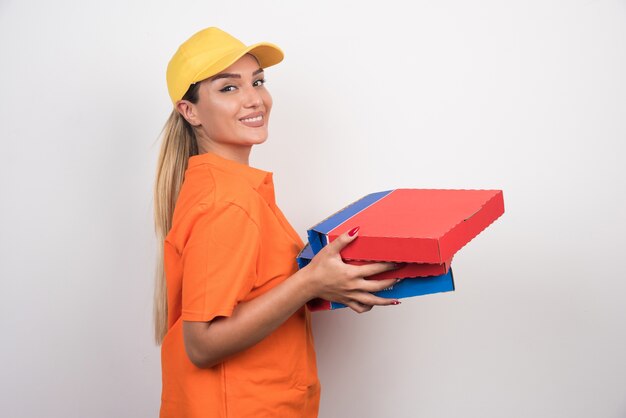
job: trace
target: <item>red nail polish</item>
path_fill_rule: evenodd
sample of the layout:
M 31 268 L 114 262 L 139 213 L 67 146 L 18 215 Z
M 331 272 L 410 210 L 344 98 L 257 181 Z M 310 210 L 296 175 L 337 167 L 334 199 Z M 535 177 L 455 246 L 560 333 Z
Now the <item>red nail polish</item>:
M 358 231 L 360 228 L 360 226 L 358 226 L 354 228 L 349 231 L 348 234 L 350 237 L 354 236 Z
M 395 300 L 390 304 L 395 305 L 399 305 L 401 302 L 397 300 Z

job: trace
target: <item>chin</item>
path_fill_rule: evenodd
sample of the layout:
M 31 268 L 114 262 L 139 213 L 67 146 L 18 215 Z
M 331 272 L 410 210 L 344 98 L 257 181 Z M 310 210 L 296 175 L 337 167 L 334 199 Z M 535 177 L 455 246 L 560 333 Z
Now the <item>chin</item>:
M 265 136 L 260 136 L 255 138 L 251 138 L 247 141 L 246 142 L 252 145 L 258 145 L 263 143 L 266 142 L 267 138 L 267 135 L 263 135 Z
M 246 146 L 258 145 L 263 143 L 267 140 L 268 136 L 267 130 L 263 130 L 259 132 L 237 132 L 233 134 L 230 138 L 226 137 L 222 139 L 225 143 L 229 143 L 233 145 Z

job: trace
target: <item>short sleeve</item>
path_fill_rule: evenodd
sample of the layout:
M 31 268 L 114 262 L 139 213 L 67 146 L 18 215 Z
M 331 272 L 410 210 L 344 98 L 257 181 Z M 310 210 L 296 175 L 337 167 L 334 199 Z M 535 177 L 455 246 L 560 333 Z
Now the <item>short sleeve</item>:
M 253 288 L 257 275 L 257 262 L 260 245 L 260 235 L 258 227 L 243 209 L 233 204 L 227 203 L 200 216 L 193 226 L 189 238 L 182 252 L 183 275 L 182 282 L 182 319 L 189 321 L 210 321 L 218 316 L 230 316 L 235 306 L 244 299 Z

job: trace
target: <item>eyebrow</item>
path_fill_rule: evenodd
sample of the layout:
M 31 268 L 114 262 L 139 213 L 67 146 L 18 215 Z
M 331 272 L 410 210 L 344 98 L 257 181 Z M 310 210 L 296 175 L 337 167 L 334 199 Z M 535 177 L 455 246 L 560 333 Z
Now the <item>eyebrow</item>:
M 211 82 L 222 78 L 234 78 L 241 79 L 241 75 L 236 73 L 220 73 L 210 78 Z M 265 71 L 261 68 L 259 68 L 251 74 L 254 76 Z

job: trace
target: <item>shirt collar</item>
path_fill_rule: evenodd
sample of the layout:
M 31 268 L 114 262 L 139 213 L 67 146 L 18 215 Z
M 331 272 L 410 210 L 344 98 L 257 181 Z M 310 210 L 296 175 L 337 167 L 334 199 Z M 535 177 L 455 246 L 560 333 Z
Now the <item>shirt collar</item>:
M 189 168 L 204 164 L 208 164 L 228 173 L 245 179 L 257 191 L 264 185 L 272 185 L 272 173 L 265 171 L 234 161 L 222 157 L 210 152 L 207 152 L 202 154 L 191 156 L 188 163 Z

